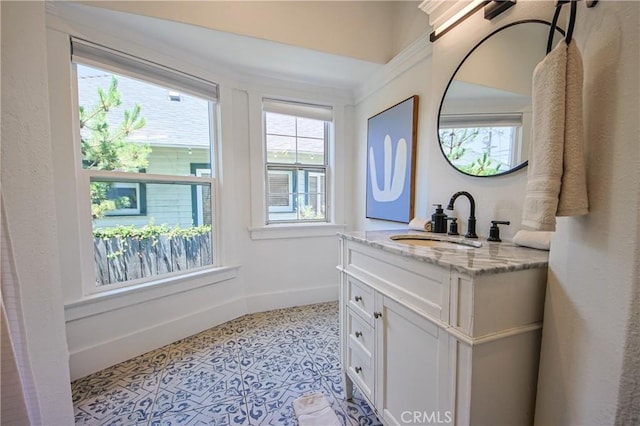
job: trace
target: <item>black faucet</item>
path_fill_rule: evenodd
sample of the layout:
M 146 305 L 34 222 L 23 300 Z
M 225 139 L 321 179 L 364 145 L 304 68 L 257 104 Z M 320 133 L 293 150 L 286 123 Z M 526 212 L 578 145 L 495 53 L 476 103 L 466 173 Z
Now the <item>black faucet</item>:
M 454 210 L 454 203 L 457 198 L 462 195 L 466 196 L 469 200 L 470 204 L 470 216 L 468 220 L 468 229 L 465 235 L 466 238 L 470 238 L 477 239 L 478 237 L 476 233 L 476 228 L 475 205 L 475 200 L 469 192 L 465 191 L 459 191 L 452 195 L 446 210 Z

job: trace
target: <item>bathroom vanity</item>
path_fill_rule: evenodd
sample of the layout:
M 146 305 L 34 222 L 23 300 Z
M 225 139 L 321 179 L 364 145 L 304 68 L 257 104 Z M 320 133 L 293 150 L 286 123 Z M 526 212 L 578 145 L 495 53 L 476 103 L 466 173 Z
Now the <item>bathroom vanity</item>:
M 340 303 L 341 359 L 345 375 L 346 391 L 349 398 L 355 384 L 385 424 L 527 425 L 533 423 L 547 267 L 548 253 L 507 243 L 478 242 L 436 234 L 408 231 L 402 234 L 439 238 L 447 241 L 427 243 L 390 239 L 400 231 L 340 233 L 341 274 Z M 474 244 L 482 243 L 482 247 L 468 246 Z

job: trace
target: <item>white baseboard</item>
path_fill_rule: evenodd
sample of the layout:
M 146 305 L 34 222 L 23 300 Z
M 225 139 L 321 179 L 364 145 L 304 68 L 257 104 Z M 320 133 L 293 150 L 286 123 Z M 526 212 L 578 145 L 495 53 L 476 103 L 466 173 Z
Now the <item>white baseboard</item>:
M 78 350 L 70 354 L 70 369 L 71 379 L 74 380 L 150 351 L 243 315 L 247 312 L 245 299 L 241 297 L 218 305 L 155 325 L 112 340 L 106 341 L 94 346 Z
M 70 372 L 72 381 L 77 379 L 189 336 L 248 313 L 262 312 L 270 310 L 338 300 L 338 284 L 306 289 L 281 291 L 252 295 L 245 298 L 241 297 L 207 309 L 196 312 L 155 325 L 90 347 L 80 349 L 70 354 Z
M 327 286 L 308 288 L 297 290 L 291 290 L 251 295 L 247 296 L 246 300 L 248 313 L 262 312 L 271 310 L 317 303 L 320 303 L 338 300 L 339 288 L 338 284 L 332 284 Z

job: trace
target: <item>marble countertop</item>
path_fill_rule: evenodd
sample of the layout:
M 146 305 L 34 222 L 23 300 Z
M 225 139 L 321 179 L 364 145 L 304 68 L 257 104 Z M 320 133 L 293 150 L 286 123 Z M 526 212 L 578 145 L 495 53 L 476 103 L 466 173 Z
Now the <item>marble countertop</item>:
M 468 274 L 472 276 L 539 268 L 546 268 L 548 264 L 548 252 L 540 250 L 518 246 L 510 242 L 489 242 L 485 239 L 471 240 L 460 237 L 451 237 L 444 234 L 438 234 L 408 230 L 397 229 L 390 231 L 362 231 L 338 233 L 341 238 L 366 244 L 366 245 L 386 251 L 429 263 L 451 268 L 459 272 Z M 481 243 L 482 247 L 457 246 L 453 244 L 449 247 L 428 247 L 397 242 L 390 239 L 391 235 L 414 235 L 430 237 L 451 242 L 460 242 L 475 245 Z

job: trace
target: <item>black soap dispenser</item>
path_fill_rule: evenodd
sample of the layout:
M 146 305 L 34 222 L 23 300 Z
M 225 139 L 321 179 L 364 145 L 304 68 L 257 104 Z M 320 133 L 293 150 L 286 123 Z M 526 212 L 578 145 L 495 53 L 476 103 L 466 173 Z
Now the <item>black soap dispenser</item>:
M 436 210 L 434 214 L 432 214 L 432 233 L 446 233 L 447 231 L 446 226 L 447 228 L 447 215 L 445 214 L 441 204 L 433 204 L 436 206 Z

